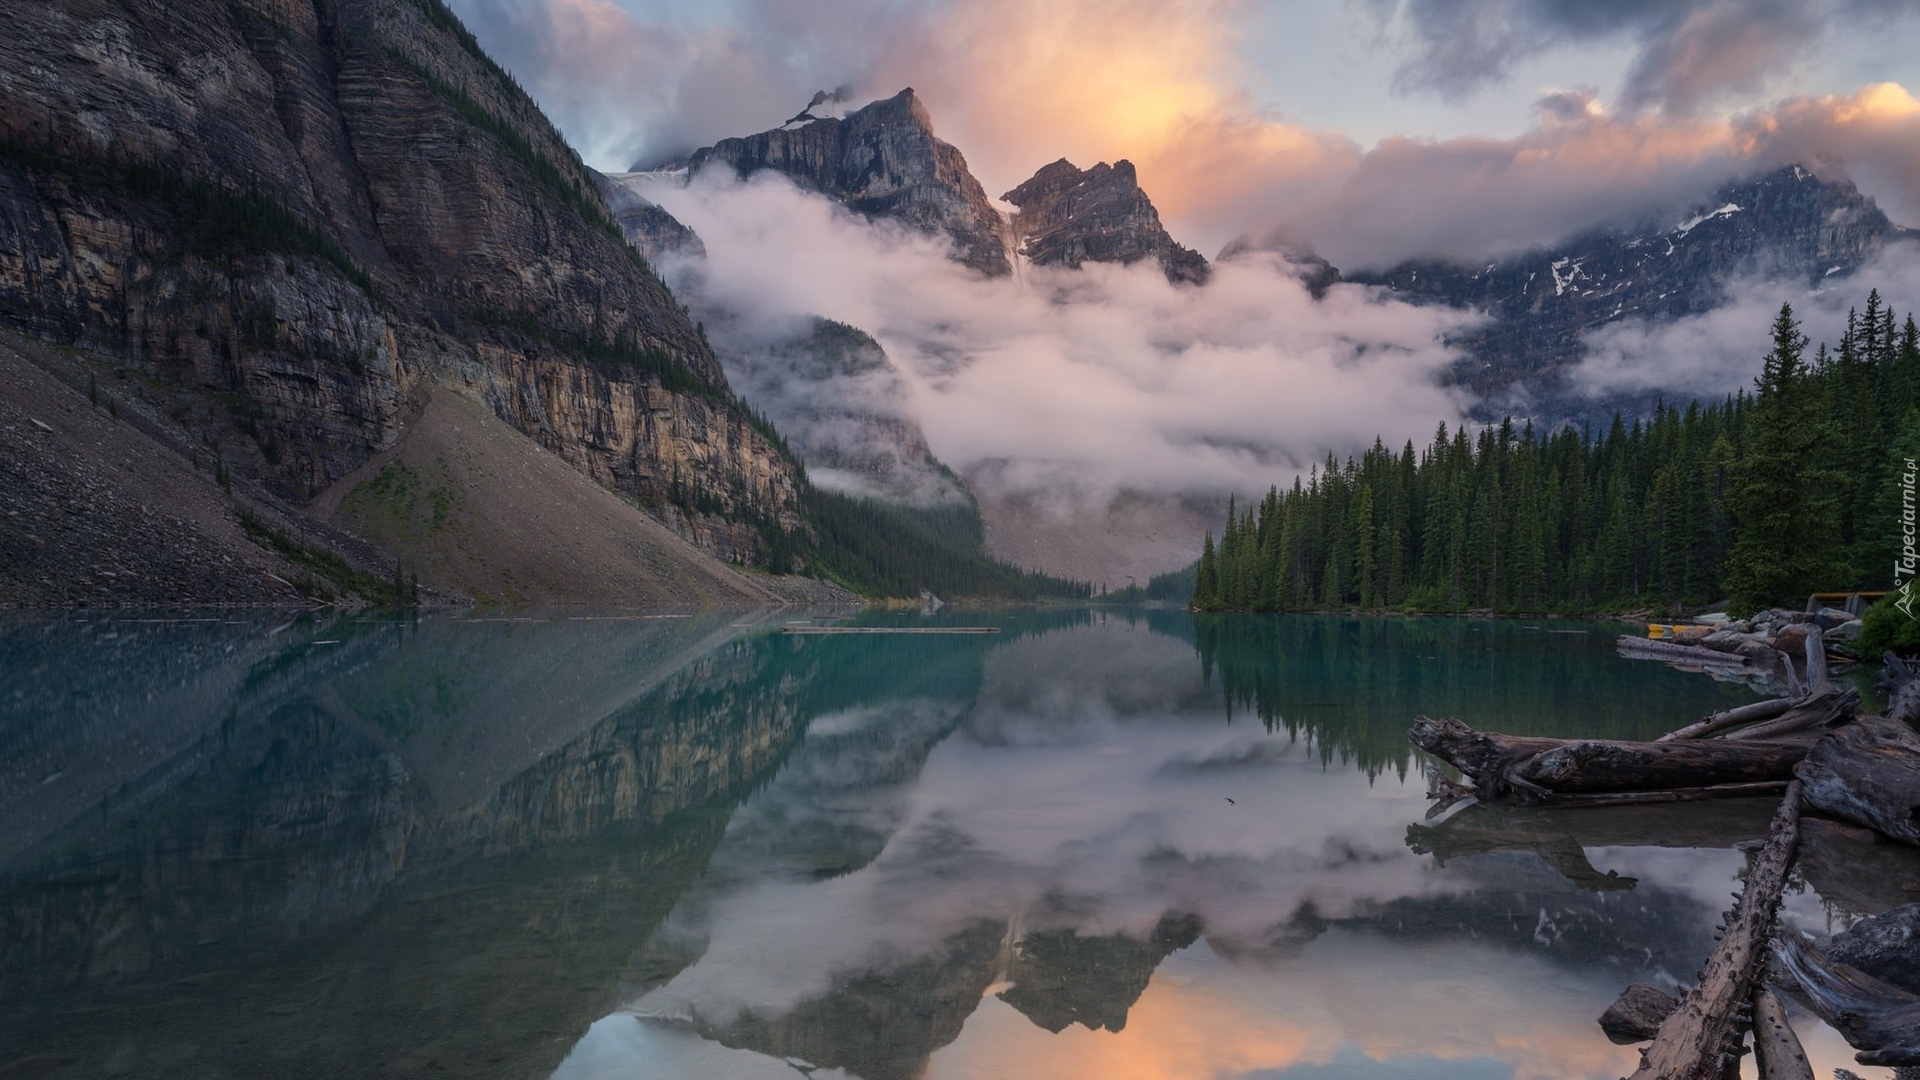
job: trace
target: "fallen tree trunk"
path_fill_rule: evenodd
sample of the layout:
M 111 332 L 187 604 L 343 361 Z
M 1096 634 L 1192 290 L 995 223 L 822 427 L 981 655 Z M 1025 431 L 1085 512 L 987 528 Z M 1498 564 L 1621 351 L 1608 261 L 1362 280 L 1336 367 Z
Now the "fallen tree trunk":
M 1842 963 L 1821 956 L 1797 934 L 1785 934 L 1775 941 L 1773 953 L 1799 997 L 1858 1051 L 1857 1058 L 1862 1064 L 1895 1066 L 1920 1065 L 1920 998 Z
M 1772 930 L 1779 900 L 1791 864 L 1797 839 L 1801 788 L 1798 782 L 1790 785 L 1775 816 L 1766 841 L 1755 858 L 1722 940 L 1701 970 L 1696 984 L 1661 1026 L 1630 1080 L 1718 1080 L 1738 1051 L 1739 1013 L 1752 994 L 1756 970 Z
M 1814 1073 L 1802 1046 L 1792 1029 L 1779 998 L 1763 985 L 1755 990 L 1753 1002 L 1753 1030 L 1757 1072 L 1761 1080 L 1814 1080 Z
M 1880 717 L 1866 717 L 1823 738 L 1810 749 L 1795 771 L 1805 786 L 1809 804 L 1826 814 L 1868 826 L 1888 837 L 1920 846 L 1920 733 L 1900 722 Z
M 1547 801 L 1556 795 L 1639 792 L 1791 780 L 1794 766 L 1807 754 L 1804 746 L 1780 743 L 1688 740 L 1662 742 L 1529 738 L 1479 732 L 1457 719 L 1436 720 L 1421 715 L 1408 733 L 1410 742 L 1458 768 L 1473 780 L 1482 800 L 1517 798 L 1523 801 Z
M 1694 664 L 1707 667 L 1759 673 L 1763 670 L 1738 653 L 1725 653 L 1701 646 L 1679 644 L 1629 635 L 1622 635 L 1617 638 L 1617 651 L 1623 655 L 1638 658 L 1648 658 Z

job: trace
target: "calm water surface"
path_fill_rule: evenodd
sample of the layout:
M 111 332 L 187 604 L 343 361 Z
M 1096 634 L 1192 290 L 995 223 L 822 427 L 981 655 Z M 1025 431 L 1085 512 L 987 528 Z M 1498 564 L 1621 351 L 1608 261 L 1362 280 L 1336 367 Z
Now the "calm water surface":
M 950 616 L 1000 635 L 787 637 L 781 612 L 531 616 L 13 615 L 0 622 L 0 1076 L 736 1078 L 1396 1078 L 1619 1077 L 1635 1062 L 1592 1022 L 1627 982 L 1690 980 L 1746 860 L 1733 845 L 1764 834 L 1770 803 L 1553 814 L 1473 808 L 1433 824 L 1404 731 L 1414 713 L 1450 714 L 1505 732 L 1651 737 L 1750 693 L 1612 654 L 1613 627 L 1547 623 L 1018 611 Z M 1907 901 L 1920 864 L 1829 836 L 1811 844 L 1787 915 L 1817 932 Z M 1802 1025 L 1823 1076 L 1852 1057 L 1836 1036 Z

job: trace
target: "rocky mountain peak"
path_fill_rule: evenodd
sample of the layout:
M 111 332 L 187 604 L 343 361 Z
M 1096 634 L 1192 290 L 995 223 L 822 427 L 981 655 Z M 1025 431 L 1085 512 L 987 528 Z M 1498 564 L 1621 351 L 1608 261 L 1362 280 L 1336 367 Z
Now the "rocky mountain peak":
M 840 92 L 818 92 L 806 108 L 779 128 L 740 138 L 726 139 L 695 152 L 688 161 L 688 176 L 724 164 L 743 177 L 765 169 L 780 172 L 805 188 L 823 193 L 867 217 L 897 220 L 925 233 L 950 237 L 960 261 L 992 277 L 1010 274 L 1006 226 L 958 149 L 936 137 L 928 109 L 910 87 L 893 96 L 850 111 Z
M 1076 268 L 1088 261 L 1130 264 L 1149 257 L 1157 261 L 1170 281 L 1200 284 L 1207 280 L 1211 269 L 1204 256 L 1175 242 L 1165 230 L 1150 199 L 1139 185 L 1134 164 L 1124 159 L 1082 170 L 1063 158 L 1041 168 L 1033 177 L 1002 196 L 1020 210 L 1012 222 L 1020 252 L 1037 265 L 1058 265 Z
M 844 117 L 850 109 L 844 90 L 822 90 L 815 93 L 805 109 L 788 120 L 784 127 L 800 126 L 821 119 L 839 119 Z
M 1492 318 L 1460 342 L 1469 355 L 1458 376 L 1477 392 L 1496 400 L 1515 382 L 1528 381 L 1533 399 L 1550 419 L 1572 414 L 1584 406 L 1566 397 L 1561 374 L 1584 355 L 1586 334 L 1617 320 L 1669 321 L 1703 313 L 1726 301 L 1729 289 L 1742 280 L 1797 281 L 1810 286 L 1860 270 L 1891 244 L 1914 242 L 1920 233 L 1897 226 L 1849 181 L 1829 170 L 1794 164 L 1723 186 L 1706 197 L 1633 226 L 1593 228 L 1546 247 L 1484 262 L 1410 261 L 1381 272 L 1347 273 L 1347 280 L 1386 286 L 1410 299 L 1481 309 Z
M 1275 257 L 1306 286 L 1315 299 L 1322 298 L 1331 286 L 1343 280 L 1341 272 L 1313 249 L 1312 245 L 1281 228 L 1262 235 L 1244 234 L 1231 241 L 1216 254 L 1215 262 L 1224 263 L 1264 256 Z

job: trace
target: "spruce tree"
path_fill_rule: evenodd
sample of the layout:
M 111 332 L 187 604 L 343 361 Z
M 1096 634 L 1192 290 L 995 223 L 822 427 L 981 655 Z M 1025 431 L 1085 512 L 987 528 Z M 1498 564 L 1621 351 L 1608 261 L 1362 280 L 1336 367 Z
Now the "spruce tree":
M 1201 610 L 1212 610 L 1218 606 L 1218 593 L 1217 558 L 1212 534 L 1210 530 L 1206 533 L 1196 572 L 1196 585 L 1190 605 Z
M 1728 560 L 1724 583 L 1737 611 L 1748 612 L 1794 599 L 1793 593 L 1825 587 L 1837 573 L 1829 549 L 1836 524 L 1832 480 L 1817 463 L 1831 433 L 1803 354 L 1808 341 L 1788 304 L 1783 304 L 1772 330 L 1773 346 L 1756 381 L 1753 441 L 1741 465 L 1734 501 L 1736 524 L 1734 545 Z

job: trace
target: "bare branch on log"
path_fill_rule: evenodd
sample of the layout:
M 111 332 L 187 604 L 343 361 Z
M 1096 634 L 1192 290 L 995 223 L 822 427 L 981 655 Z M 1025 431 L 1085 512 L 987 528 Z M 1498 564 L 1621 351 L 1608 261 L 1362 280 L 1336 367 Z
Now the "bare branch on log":
M 1857 712 L 1860 702 L 1859 690 L 1853 687 L 1836 688 L 1829 682 L 1820 690 L 1800 700 L 1784 713 L 1772 720 L 1760 722 L 1738 730 L 1722 732 L 1718 737 L 1724 739 L 1757 740 L 1828 726 L 1851 719 Z
M 1793 699 L 1782 697 L 1752 703 L 1713 714 L 1695 723 L 1660 736 L 1654 741 L 1659 742 L 1704 738 L 1727 729 L 1774 718 L 1788 711 L 1794 704 Z

